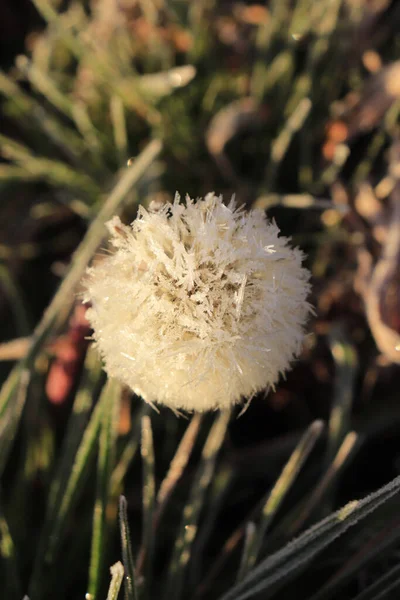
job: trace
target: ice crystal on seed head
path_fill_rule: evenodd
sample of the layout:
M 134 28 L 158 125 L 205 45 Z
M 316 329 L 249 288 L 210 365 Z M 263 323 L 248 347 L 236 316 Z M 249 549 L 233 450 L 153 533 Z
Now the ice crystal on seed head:
M 94 338 L 104 360 L 107 373 L 123 382 L 147 402 L 165 404 L 171 408 L 198 411 L 229 407 L 276 383 L 301 349 L 304 327 L 310 308 L 306 300 L 309 290 L 309 273 L 302 265 L 302 252 L 289 246 L 289 239 L 280 236 L 276 223 L 266 221 L 263 212 L 255 210 L 248 212 L 236 207 L 233 199 L 227 207 L 221 198 L 211 193 L 196 202 L 187 197 L 184 205 L 179 196 L 156 212 L 149 212 L 140 206 L 137 218 L 130 226 L 123 225 L 117 216 L 108 223 L 114 252 L 88 270 L 85 301 L 92 303 L 86 314 L 94 330 Z

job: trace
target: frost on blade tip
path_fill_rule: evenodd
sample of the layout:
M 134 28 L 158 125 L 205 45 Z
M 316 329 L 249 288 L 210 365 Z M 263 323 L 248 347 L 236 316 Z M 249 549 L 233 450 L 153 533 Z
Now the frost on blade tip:
M 228 408 L 249 398 L 262 389 L 273 387 L 300 351 L 304 333 L 304 326 L 311 309 L 307 302 L 309 273 L 302 265 L 302 252 L 289 246 L 289 239 L 279 236 L 278 225 L 265 219 L 263 212 L 237 209 L 233 200 L 226 207 L 220 198 L 211 193 L 196 202 L 188 197 L 182 204 L 178 193 L 174 201 L 153 212 L 140 207 L 137 219 L 127 227 L 115 216 L 108 224 L 114 251 L 89 269 L 85 282 L 85 301 L 92 303 L 86 314 L 94 330 L 94 338 L 105 363 L 107 373 L 123 382 L 147 402 L 164 404 L 175 410 L 201 411 Z

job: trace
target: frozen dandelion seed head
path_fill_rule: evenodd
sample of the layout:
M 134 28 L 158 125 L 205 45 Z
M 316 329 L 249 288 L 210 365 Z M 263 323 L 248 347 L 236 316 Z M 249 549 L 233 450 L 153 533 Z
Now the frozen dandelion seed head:
M 274 386 L 300 350 L 310 306 L 307 302 L 309 273 L 302 265 L 302 252 L 289 246 L 289 239 L 280 236 L 276 223 L 267 221 L 262 211 L 250 212 L 237 208 L 233 199 L 227 207 L 220 198 L 211 193 L 196 202 L 187 197 L 185 203 L 180 203 L 180 196 L 153 213 L 139 207 L 137 219 L 127 227 L 115 216 L 108 224 L 114 251 L 87 271 L 85 301 L 90 303 L 87 316 L 94 330 L 94 340 L 104 360 L 107 373 L 123 382 L 147 402 L 165 404 L 171 408 L 198 411 L 229 407 L 251 397 L 260 390 Z

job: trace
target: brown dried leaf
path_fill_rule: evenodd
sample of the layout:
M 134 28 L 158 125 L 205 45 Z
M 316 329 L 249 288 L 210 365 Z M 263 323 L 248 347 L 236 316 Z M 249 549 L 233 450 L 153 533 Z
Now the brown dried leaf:
M 400 181 L 398 175 L 398 169 L 400 162 L 400 141 L 396 141 L 392 148 L 391 155 L 390 174 L 397 177 L 396 184 L 390 197 L 391 207 L 391 217 L 388 224 L 388 231 L 386 239 L 382 247 L 382 254 L 372 271 L 371 277 L 364 293 L 364 297 L 368 322 L 377 345 L 381 352 L 394 362 L 400 363 L 400 354 L 397 348 L 400 342 Z

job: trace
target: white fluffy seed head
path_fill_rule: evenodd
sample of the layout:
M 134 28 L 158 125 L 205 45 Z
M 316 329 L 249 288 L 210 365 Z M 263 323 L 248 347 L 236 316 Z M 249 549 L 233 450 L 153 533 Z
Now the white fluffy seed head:
M 175 410 L 201 411 L 227 408 L 253 396 L 256 392 L 274 385 L 300 351 L 310 306 L 307 302 L 309 273 L 302 265 L 302 252 L 289 246 L 288 238 L 280 237 L 276 223 L 266 221 L 263 212 L 237 209 L 233 200 L 226 207 L 220 198 L 211 193 L 196 203 L 188 197 L 183 205 L 179 196 L 156 212 L 149 212 L 140 206 L 137 219 L 127 227 L 116 216 L 107 224 L 115 251 L 87 271 L 85 301 L 91 304 L 87 316 L 94 330 L 94 338 L 104 360 L 107 373 L 123 382 L 147 402 L 164 404 Z

